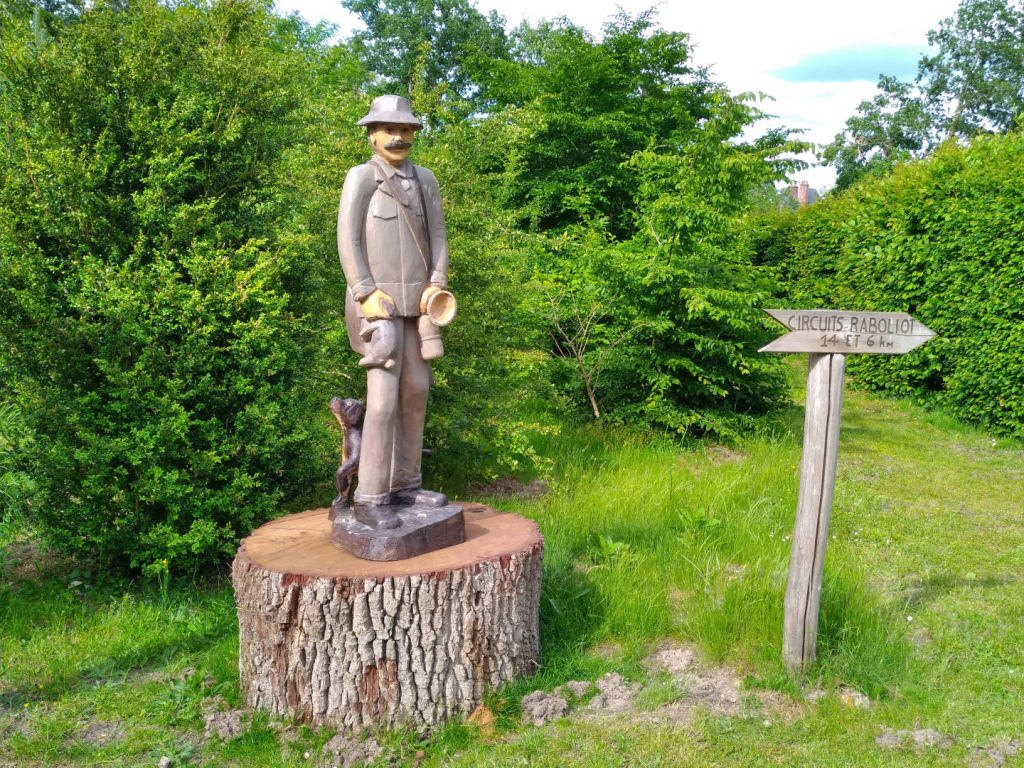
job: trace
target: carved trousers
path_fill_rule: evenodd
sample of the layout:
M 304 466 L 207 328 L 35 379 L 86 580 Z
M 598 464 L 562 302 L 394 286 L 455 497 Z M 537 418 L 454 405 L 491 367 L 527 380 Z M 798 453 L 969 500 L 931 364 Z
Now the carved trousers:
M 393 320 L 397 333 L 394 368 L 375 367 L 367 369 L 367 391 L 357 487 L 354 496 L 355 504 L 376 505 L 388 503 L 390 492 L 420 487 L 422 483 L 421 468 L 423 433 L 428 393 L 432 381 L 431 364 L 422 358 L 416 317 L 400 317 Z

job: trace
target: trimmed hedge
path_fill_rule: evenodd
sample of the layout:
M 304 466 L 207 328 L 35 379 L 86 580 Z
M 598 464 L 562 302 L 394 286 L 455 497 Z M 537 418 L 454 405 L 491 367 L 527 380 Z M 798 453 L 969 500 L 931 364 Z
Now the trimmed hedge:
M 940 337 L 911 353 L 895 358 L 868 356 L 851 358 L 851 372 L 866 385 L 943 409 L 998 433 L 1024 436 L 1024 135 L 1016 134 L 979 138 L 968 146 L 944 145 L 927 160 L 899 167 L 887 178 L 867 181 L 795 214 L 785 214 L 771 226 L 755 228 L 754 245 L 762 261 L 776 262 L 788 279 L 789 298 L 806 307 L 908 312 L 938 333 Z
M 52 547 L 157 571 L 192 567 L 226 558 L 253 526 L 278 513 L 282 497 L 310 485 L 320 468 L 308 442 L 306 381 L 314 350 L 304 322 L 318 289 L 315 262 L 294 229 L 296 202 L 286 183 L 285 153 L 301 130 L 303 60 L 274 39 L 275 18 L 255 2 L 205 4 L 188 0 L 171 9 L 153 0 L 125 4 L 96 3 L 54 40 L 37 42 L 26 24 L 7 18 L 0 41 L 0 110 L 5 128 L 0 140 L 0 363 L 8 396 L 21 408 L 34 439 L 22 449 L 22 463 L 39 487 L 36 522 Z

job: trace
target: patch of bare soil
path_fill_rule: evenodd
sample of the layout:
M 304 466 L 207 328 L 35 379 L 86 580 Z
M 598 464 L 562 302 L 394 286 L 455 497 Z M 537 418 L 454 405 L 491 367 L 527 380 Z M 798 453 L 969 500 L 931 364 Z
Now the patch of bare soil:
M 1022 747 L 1020 740 L 1012 739 L 1010 740 L 998 740 L 986 747 L 976 748 L 971 751 L 971 760 L 969 764 L 969 768 L 1000 768 L 1006 764 L 1008 757 L 1014 757 L 1021 753 Z
M 33 734 L 27 711 L 11 709 L 9 716 L 0 717 L 0 740 L 11 733 L 17 732 L 28 738 L 32 738 Z
M 204 740 L 216 735 L 223 741 L 228 741 L 241 733 L 248 718 L 251 713 L 250 709 L 231 709 L 227 707 L 227 702 L 223 697 L 218 695 L 206 700 L 203 705 L 204 729 Z
M 17 582 L 35 580 L 42 574 L 53 572 L 59 570 L 70 570 L 68 566 L 72 562 L 71 558 L 55 553 L 42 551 L 36 541 L 29 539 L 22 539 L 7 546 L 1 554 L 4 562 L 4 574 L 9 581 Z
M 544 726 L 547 722 L 561 718 L 567 713 L 569 707 L 567 701 L 561 697 L 547 694 L 542 691 L 538 690 L 526 696 L 521 701 L 522 718 L 524 723 L 531 723 L 536 727 Z
M 949 449 L 956 454 L 969 457 L 975 459 L 986 458 L 996 453 L 993 446 L 978 444 L 971 445 L 958 442 L 953 442 L 948 445 Z
M 517 498 L 534 500 L 546 494 L 549 486 L 542 480 L 536 479 L 528 483 L 524 483 L 516 478 L 507 477 L 498 479 L 486 484 L 474 485 L 469 488 L 470 496 L 477 497 Z
M 949 736 L 941 733 L 931 728 L 912 730 L 901 730 L 897 731 L 887 728 L 875 739 L 875 743 L 882 749 L 895 749 L 901 746 L 911 747 L 918 750 L 930 747 L 945 749 L 953 746 L 954 740 Z
M 142 684 L 153 682 L 160 683 L 167 683 L 175 677 L 166 671 L 136 671 L 131 673 L 131 679 L 135 682 Z
M 723 445 L 715 444 L 710 444 L 705 447 L 705 454 L 707 458 L 711 463 L 716 464 L 737 463 L 745 461 L 747 455 Z
M 107 722 L 99 721 L 93 721 L 77 732 L 73 738 L 85 744 L 101 746 L 121 738 L 126 734 L 122 721 L 115 720 Z
M 569 700 L 576 700 L 584 698 L 594 685 L 588 681 L 570 681 L 555 688 L 553 692 L 553 695 Z
M 152 682 L 163 683 L 169 682 L 175 680 L 185 681 L 195 673 L 195 667 L 186 667 L 176 674 L 166 670 L 148 670 L 144 668 L 138 668 L 133 670 L 130 674 L 132 681 L 143 684 Z
M 634 710 L 636 696 L 643 689 L 641 684 L 632 682 L 624 678 L 619 673 L 609 673 L 595 682 L 599 692 L 588 704 L 589 710 L 606 714 L 617 714 Z
M 838 692 L 840 700 L 844 705 L 862 709 L 871 709 L 871 701 L 866 695 L 854 688 L 850 687 L 843 687 Z
M 732 716 L 739 712 L 741 697 L 740 691 L 741 681 L 734 671 L 727 667 L 717 667 L 709 666 L 687 674 L 683 678 L 689 685 L 689 691 L 682 703 L 691 707 L 701 707 L 715 714 Z
M 612 642 L 607 642 L 599 645 L 592 649 L 592 652 L 601 658 L 607 660 L 612 659 L 622 654 L 622 648 L 619 644 Z
M 673 675 L 679 675 L 687 671 L 694 664 L 695 656 L 693 651 L 684 647 L 678 647 L 671 644 L 663 644 L 645 660 L 645 666 L 653 670 L 663 669 Z
M 689 723 L 699 709 L 720 716 L 759 716 L 780 718 L 784 721 L 792 721 L 803 711 L 804 705 L 782 694 L 771 691 L 752 692 L 745 703 L 741 690 L 741 679 L 733 668 L 705 663 L 693 649 L 676 643 L 663 643 L 642 662 L 650 672 L 663 672 L 671 676 L 683 693 L 678 700 L 666 704 L 650 712 L 637 712 L 636 701 L 643 689 L 642 684 L 629 681 L 616 673 L 606 675 L 595 682 L 599 693 L 577 714 L 584 716 L 622 715 L 636 721 L 668 723 L 682 725 Z M 566 687 L 587 685 L 581 682 L 566 683 Z
M 932 638 L 930 632 L 924 627 L 918 627 L 910 634 L 910 641 L 915 645 L 919 647 L 926 646 L 932 642 Z
M 799 702 L 790 697 L 776 691 L 758 691 L 756 695 L 763 714 L 787 724 L 794 722 L 805 712 L 805 707 Z
M 332 765 L 338 768 L 361 768 L 374 762 L 384 751 L 382 746 L 373 738 L 362 740 L 342 734 L 337 734 L 324 745 L 322 752 L 332 758 Z

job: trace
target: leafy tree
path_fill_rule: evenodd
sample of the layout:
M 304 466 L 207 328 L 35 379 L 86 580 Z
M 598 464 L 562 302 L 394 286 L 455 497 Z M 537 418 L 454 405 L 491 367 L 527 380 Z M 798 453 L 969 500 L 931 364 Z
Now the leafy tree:
M 549 349 L 556 362 L 555 381 L 581 408 L 588 407 L 597 418 L 632 424 L 645 423 L 682 434 L 703 433 L 732 434 L 756 415 L 779 404 L 784 393 L 778 361 L 756 352 L 769 338 L 758 307 L 771 295 L 768 273 L 752 266 L 737 239 L 751 201 L 750 190 L 782 178 L 800 162 L 786 158 L 807 149 L 806 143 L 790 140 L 785 132 L 771 132 L 751 145 L 735 142 L 742 130 L 762 115 L 745 97 L 735 98 L 720 88 L 712 94 L 711 115 L 676 152 L 667 153 L 654 146 L 633 155 L 628 163 L 637 185 L 636 232 L 628 241 L 617 241 L 606 232 L 603 219 L 592 218 L 548 239 L 547 254 L 537 263 L 535 279 L 542 287 L 534 313 L 547 321 L 554 343 Z
M 39 41 L 44 37 L 56 37 L 66 25 L 76 23 L 86 4 L 81 0 L 0 0 L 0 18 L 6 17 L 10 20 L 31 21 L 33 32 Z
M 1005 131 L 1014 125 L 1024 110 L 1024 4 L 1019 0 L 964 0 L 953 17 L 942 21 L 938 30 L 929 31 L 928 42 L 939 49 L 935 55 L 921 57 L 917 80 L 927 101 L 934 120 L 946 136 L 968 137 L 980 131 Z
M 934 150 L 943 140 L 968 138 L 983 132 L 1004 132 L 1016 126 L 1024 109 L 1024 3 L 1020 0 L 963 0 L 955 14 L 928 33 L 928 42 L 939 50 L 933 55 L 921 56 L 914 85 L 885 75 L 879 79 L 879 93 L 870 101 L 862 102 L 856 114 L 847 121 L 845 128 L 822 153 L 823 163 L 837 167 L 837 189 L 846 189 L 859 179 L 888 173 L 900 162 L 919 157 Z
M 532 27 L 521 25 L 512 36 L 512 61 L 477 61 L 476 75 L 481 82 L 483 99 L 499 107 L 512 106 L 533 110 L 545 124 L 533 143 L 522 149 L 523 170 L 509 192 L 508 204 L 521 210 L 522 221 L 541 231 L 580 222 L 585 214 L 608 218 L 608 229 L 615 237 L 627 237 L 633 230 L 634 172 L 623 165 L 632 155 L 653 143 L 663 152 L 677 151 L 700 122 L 710 116 L 712 86 L 704 71 L 689 64 L 688 36 L 656 27 L 652 10 L 634 17 L 623 12 L 606 25 L 599 43 L 587 31 L 564 20 Z
M 540 125 L 533 112 L 511 108 L 466 119 L 460 115 L 461 106 L 442 88 L 414 93 L 416 108 L 433 112 L 444 129 L 414 146 L 415 161 L 433 169 L 443 193 L 450 252 L 449 285 L 459 300 L 459 317 L 444 332 L 445 356 L 434 363 L 435 384 L 428 413 L 425 440 L 438 450 L 425 469 L 445 487 L 526 467 L 543 470 L 547 462 L 533 449 L 533 436 L 557 430 L 560 401 L 549 382 L 546 358 L 534 352 L 541 328 L 527 313 L 526 300 L 532 293 L 531 274 L 543 237 L 516 228 L 517 212 L 498 203 L 522 170 L 520 154 L 535 141 Z
M 447 84 L 452 92 L 464 98 L 473 96 L 477 88 L 463 63 L 472 55 L 494 58 L 507 57 L 507 40 L 504 29 L 504 19 L 493 11 L 485 17 L 467 0 L 343 0 L 342 5 L 360 18 L 367 30 L 355 34 L 351 41 L 360 51 L 368 69 L 381 79 L 377 86 L 385 92 L 409 94 L 418 86 L 429 90 L 443 83 Z
M 926 148 L 931 119 L 921 99 L 915 95 L 912 86 L 893 77 L 884 75 L 879 78 L 878 92 L 872 100 L 860 103 L 856 114 L 847 120 L 845 128 L 820 154 L 825 165 L 835 165 L 837 171 L 836 190 L 841 191 L 865 176 L 879 176 L 890 172 L 897 164 L 919 156 Z
M 92 4 L 48 38 L 34 33 L 31 15 L 5 14 L 0 43 L 0 354 L 5 392 L 28 428 L 9 471 L 35 480 L 37 520 L 54 546 L 146 567 L 196 565 L 230 555 L 237 539 L 300 493 L 315 493 L 336 446 L 323 405 L 330 395 L 361 396 L 362 378 L 347 347 L 341 309 L 344 290 L 334 239 L 338 191 L 346 170 L 369 155 L 357 122 L 383 75 L 370 66 L 368 38 L 328 46 L 331 29 L 273 16 L 261 1 L 118 2 Z M 748 264 L 734 237 L 754 191 L 781 176 L 780 153 L 800 148 L 776 131 L 748 146 L 736 137 L 761 114 L 690 67 L 685 36 L 656 29 L 649 14 L 616 17 L 600 43 L 566 22 L 519 28 L 509 60 L 496 22 L 453 2 L 450 15 L 417 6 L 446 42 L 432 58 L 428 43 L 409 38 L 410 91 L 418 111 L 434 118 L 414 152 L 440 179 L 453 255 L 450 282 L 460 300 L 460 320 L 444 337 L 448 353 L 437 365 L 427 441 L 441 451 L 427 469 L 457 483 L 474 473 L 541 461 L 530 445 L 531 434 L 552 429 L 570 401 L 609 420 L 724 433 L 777 400 L 780 380 L 771 361 L 753 354 L 763 335 L 755 305 L 765 293 L 765 275 Z M 531 313 L 545 295 L 569 339 L 581 321 L 588 329 L 570 367 Z

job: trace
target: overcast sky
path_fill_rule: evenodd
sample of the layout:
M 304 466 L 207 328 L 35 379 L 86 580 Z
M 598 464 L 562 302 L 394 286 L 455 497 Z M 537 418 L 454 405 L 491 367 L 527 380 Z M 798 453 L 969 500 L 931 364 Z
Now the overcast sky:
M 913 78 L 919 56 L 927 47 L 927 32 L 955 12 L 960 0 L 863 0 L 853 3 L 830 0 L 670 0 L 659 5 L 657 20 L 667 30 L 687 32 L 695 46 L 695 63 L 710 65 L 715 79 L 726 84 L 733 93 L 759 91 L 775 98 L 763 108 L 779 118 L 764 124 L 806 129 L 805 138 L 816 143 L 829 144 L 861 101 L 872 96 L 880 73 Z M 509 29 L 525 19 L 532 22 L 563 16 L 599 34 L 602 25 L 622 7 L 634 14 L 655 3 L 634 4 L 613 0 L 477 0 L 476 7 L 485 13 L 493 9 L 505 18 Z M 296 10 L 312 22 L 323 18 L 338 24 L 342 37 L 360 26 L 357 18 L 343 9 L 337 0 L 279 0 L 278 8 L 285 12 Z M 813 167 L 795 176 L 819 187 L 832 185 L 835 173 L 829 168 Z

